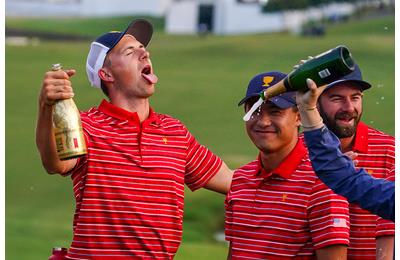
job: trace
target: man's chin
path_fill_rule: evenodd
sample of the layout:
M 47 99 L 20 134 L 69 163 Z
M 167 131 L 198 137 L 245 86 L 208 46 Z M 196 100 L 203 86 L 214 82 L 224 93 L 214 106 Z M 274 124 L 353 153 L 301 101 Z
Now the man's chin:
M 346 138 L 351 137 L 355 134 L 356 130 L 356 126 L 346 127 L 336 126 L 338 127 L 335 127 L 334 131 L 333 131 L 335 135 L 339 138 Z

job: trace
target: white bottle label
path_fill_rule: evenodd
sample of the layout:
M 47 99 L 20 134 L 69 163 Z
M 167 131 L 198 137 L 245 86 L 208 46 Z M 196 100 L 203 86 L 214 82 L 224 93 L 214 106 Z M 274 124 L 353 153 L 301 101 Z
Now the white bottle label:
M 324 70 L 318 72 L 318 74 L 322 79 L 327 77 L 331 75 L 331 74 L 328 69 L 324 69 Z

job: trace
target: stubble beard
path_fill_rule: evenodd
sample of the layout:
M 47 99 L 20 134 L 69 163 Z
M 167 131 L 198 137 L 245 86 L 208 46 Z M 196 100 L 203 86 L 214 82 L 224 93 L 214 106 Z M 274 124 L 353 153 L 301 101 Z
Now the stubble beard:
M 345 138 L 352 137 L 356 132 L 357 127 L 361 117 L 362 113 L 358 114 L 356 111 L 352 114 L 343 112 L 344 113 L 339 113 L 335 114 L 334 118 L 329 118 L 323 109 L 320 105 L 319 110 L 324 123 L 328 128 L 330 130 L 340 139 L 341 138 Z M 350 117 L 354 118 L 354 122 L 352 126 L 342 126 L 337 123 L 336 120 L 339 117 Z

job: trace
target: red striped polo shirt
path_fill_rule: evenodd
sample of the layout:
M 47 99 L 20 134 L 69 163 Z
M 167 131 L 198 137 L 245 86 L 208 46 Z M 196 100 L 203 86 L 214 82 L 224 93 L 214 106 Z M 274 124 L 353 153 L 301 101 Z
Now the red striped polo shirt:
M 260 158 L 238 169 L 234 173 L 231 189 L 226 198 L 225 205 L 226 209 L 225 228 L 226 239 L 232 244 L 232 259 L 314 259 L 316 250 L 332 245 L 342 244 L 347 245 L 349 241 L 348 204 L 344 198 L 335 194 L 319 180 L 313 171 L 307 152 L 301 139 L 296 146 L 280 165 L 269 174 L 261 167 Z
M 395 141 L 393 137 L 372 128 L 360 121 L 357 128 L 353 150 L 358 153 L 358 157 L 356 158 L 359 162 L 357 167 L 363 168 L 374 177 L 379 178 L 391 178 L 392 181 L 394 177 L 389 175 L 394 174 L 395 162 Z M 376 259 L 376 238 L 380 236 L 395 235 L 395 224 L 390 221 L 384 220 L 362 209 L 354 204 L 349 204 L 350 220 L 350 242 L 348 250 L 348 259 L 352 260 L 356 259 L 369 260 Z
M 173 259 L 181 241 L 184 201 L 184 183 L 192 190 L 203 187 L 221 167 L 222 161 L 203 146 L 199 144 L 180 121 L 169 116 L 155 113 L 151 109 L 148 119 L 140 124 L 137 113 L 131 113 L 104 101 L 97 107 L 81 114 L 82 123 L 88 147 L 88 155 L 79 160 L 71 175 L 76 203 L 73 230 L 73 239 L 67 259 Z

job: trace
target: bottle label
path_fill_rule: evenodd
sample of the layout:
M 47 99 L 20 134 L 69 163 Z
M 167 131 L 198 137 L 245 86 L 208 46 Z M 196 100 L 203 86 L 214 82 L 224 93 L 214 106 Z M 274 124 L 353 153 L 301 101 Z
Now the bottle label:
M 65 160 L 83 155 L 87 153 L 87 151 L 81 124 L 79 112 L 75 104 L 72 99 L 67 99 L 63 100 L 57 101 L 54 107 L 53 118 L 53 122 L 56 146 L 58 155 L 61 160 Z
M 59 155 L 60 160 L 64 160 L 76 157 L 87 153 L 87 150 L 82 130 L 81 128 L 75 129 L 68 129 L 55 129 L 55 137 L 57 149 L 58 157 Z
M 319 75 L 321 79 L 323 79 L 331 75 L 330 71 L 326 68 L 326 69 L 323 70 L 318 72 L 318 76 Z

